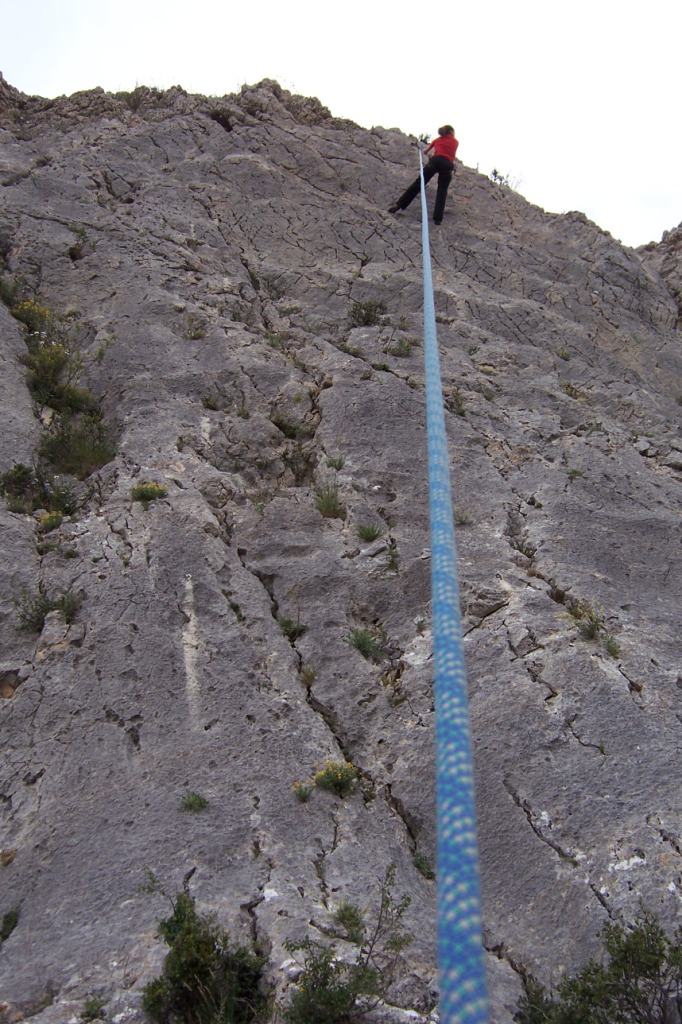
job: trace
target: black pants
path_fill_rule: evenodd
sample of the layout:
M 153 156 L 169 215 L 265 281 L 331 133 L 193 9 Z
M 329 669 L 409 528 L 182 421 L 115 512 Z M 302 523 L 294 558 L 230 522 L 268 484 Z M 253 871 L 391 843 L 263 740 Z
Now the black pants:
M 438 182 L 433 214 L 434 223 L 439 225 L 442 221 L 448 187 L 452 178 L 454 167 L 453 163 L 443 156 L 435 156 L 430 158 L 428 164 L 423 169 L 425 184 L 436 174 L 438 174 Z M 396 205 L 404 211 L 421 190 L 421 180 L 419 176 L 398 199 Z

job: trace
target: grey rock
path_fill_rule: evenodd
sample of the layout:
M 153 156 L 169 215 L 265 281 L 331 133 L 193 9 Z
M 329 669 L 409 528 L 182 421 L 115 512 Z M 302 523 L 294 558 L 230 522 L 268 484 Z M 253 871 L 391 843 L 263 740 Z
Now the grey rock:
M 284 941 L 322 935 L 342 897 L 371 908 L 387 865 L 396 864 L 396 892 L 412 896 L 407 923 L 414 936 L 384 1020 L 434 1019 L 436 887 L 414 867 L 415 852 L 435 861 L 432 668 L 419 218 L 417 203 L 397 221 L 384 210 L 415 173 L 414 143 L 396 130 L 364 130 L 269 81 L 216 100 L 167 89 L 113 96 L 97 90 L 51 101 L 26 96 L 0 81 L 3 278 L 18 280 L 58 314 L 77 313 L 85 385 L 96 395 L 118 442 L 115 459 L 78 488 L 82 506 L 55 534 L 57 549 L 39 553 L 34 519 L 0 509 L 4 554 L 0 572 L 1 839 L 14 856 L 1 870 L 0 912 L 20 904 L 21 920 L 0 953 L 0 994 L 17 1011 L 52 1000 L 37 1021 L 64 1020 L 91 991 L 105 993 L 119 1020 L 141 1021 L 141 988 L 159 972 L 165 951 L 155 931 L 168 903 L 139 891 L 149 868 L 172 896 L 183 885 L 239 939 L 258 938 L 269 951 L 268 979 L 283 999 L 293 980 Z M 679 229 L 647 251 L 626 250 L 578 212 L 554 217 L 463 165 L 457 172 L 442 229 L 431 244 L 449 438 L 476 777 L 482 878 L 493 1022 L 511 1024 L 523 968 L 552 983 L 593 954 L 605 920 L 632 921 L 642 900 L 670 924 L 679 907 L 680 839 L 680 460 Z M 49 423 L 33 406 L 23 381 L 21 325 L 0 305 L 3 405 L 2 470 L 31 460 Z M 18 632 L 15 597 L 82 591 L 84 602 L 70 626 L 52 611 L 40 635 Z M 303 805 L 291 790 L 327 759 L 353 761 L 361 781 L 349 798 L 318 791 Z M 581 638 L 572 607 L 592 606 L 618 648 Z M 390 322 L 351 329 L 348 316 L 355 302 L 384 302 Z M 382 656 L 373 663 L 344 641 L 352 627 L 381 636 Z M 130 492 L 142 480 L 163 484 L 168 493 L 145 510 Z M 322 515 L 315 494 L 336 488 L 343 518 Z M 384 524 L 382 541 L 365 548 L 357 541 L 357 523 Z M 209 806 L 196 815 L 178 809 L 187 788 L 205 795 Z M 307 627 L 290 641 L 277 619 Z M 85 236 L 77 260 L 68 250 Z

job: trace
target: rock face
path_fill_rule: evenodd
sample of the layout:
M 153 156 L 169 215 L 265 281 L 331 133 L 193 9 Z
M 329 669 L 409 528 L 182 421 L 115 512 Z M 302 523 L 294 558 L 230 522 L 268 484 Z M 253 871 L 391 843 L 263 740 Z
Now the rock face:
M 390 1001 L 427 1017 L 436 1004 L 434 856 L 433 714 L 418 203 L 395 219 L 385 209 L 417 172 L 414 142 L 396 130 L 363 130 L 269 81 L 220 100 L 144 89 L 112 97 L 98 90 L 52 101 L 27 97 L 0 82 L 1 279 L 69 321 L 82 356 L 79 382 L 96 396 L 117 446 L 114 458 L 83 482 L 72 481 L 80 507 L 49 534 L 37 534 L 36 516 L 2 508 L 0 722 L 2 729 L 0 915 L 19 907 L 19 923 L 0 949 L 0 997 L 16 1012 L 63 1022 L 95 992 L 120 1021 L 141 1021 L 141 989 L 157 972 L 165 951 L 154 930 L 168 904 L 139 890 L 150 870 L 171 896 L 187 884 L 201 910 L 212 910 L 237 939 L 257 938 L 267 952 L 269 980 L 286 999 L 285 940 L 322 936 L 342 898 L 371 907 L 386 867 L 396 865 L 396 892 L 412 896 L 407 923 L 414 936 Z M 680 486 L 680 229 L 641 253 L 625 249 L 581 214 L 550 215 L 462 165 L 432 249 L 452 470 L 476 771 L 481 863 L 493 1022 L 510 1024 L 526 968 L 549 984 L 586 961 L 606 920 L 631 921 L 642 900 L 668 923 L 678 914 L 682 868 L 679 750 L 682 736 Z M 31 462 L 50 427 L 50 411 L 36 406 L 25 384 L 23 327 L 4 304 L 0 309 L 3 414 L 0 473 Z M 345 799 L 318 789 L 303 803 L 291 789 L 328 760 L 356 765 L 359 783 Z M 37 594 L 82 596 L 71 623 L 53 609 L 39 633 L 18 629 L 20 613 Z M 355 629 L 371 633 L 381 651 L 372 661 L 349 642 Z M 130 492 L 148 480 L 167 489 L 146 508 Z M 188 789 L 209 801 L 199 814 L 179 809 Z M 377 528 L 375 540 L 360 540 L 357 526 Z

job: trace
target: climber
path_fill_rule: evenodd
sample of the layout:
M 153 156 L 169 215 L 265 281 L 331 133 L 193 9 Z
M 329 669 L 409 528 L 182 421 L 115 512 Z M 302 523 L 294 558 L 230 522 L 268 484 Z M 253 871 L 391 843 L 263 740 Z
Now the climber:
M 438 129 L 438 137 L 429 144 L 424 151 L 424 156 L 433 153 L 424 169 L 424 180 L 426 184 L 436 174 L 438 174 L 438 182 L 433 214 L 433 220 L 436 225 L 441 225 L 447 192 L 455 167 L 455 156 L 459 143 L 455 137 L 454 128 L 450 125 L 444 125 Z M 420 191 L 422 178 L 418 177 L 389 209 L 390 214 L 406 209 Z

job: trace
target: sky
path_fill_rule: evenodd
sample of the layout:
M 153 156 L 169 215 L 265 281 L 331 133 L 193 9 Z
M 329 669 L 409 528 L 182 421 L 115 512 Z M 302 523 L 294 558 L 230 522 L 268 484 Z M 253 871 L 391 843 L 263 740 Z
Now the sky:
M 578 209 L 628 247 L 655 241 L 682 221 L 682 132 L 680 128 L 679 44 L 682 37 L 682 4 L 677 0 L 652 0 L 636 4 L 621 0 L 450 0 L 423 5 L 383 0 L 288 0 L 163 0 L 12 0 L 3 13 L 0 67 L 6 81 L 27 94 L 53 97 L 99 86 L 108 91 L 133 90 L 138 84 L 163 88 L 179 84 L 189 92 L 220 96 L 270 77 L 290 91 L 319 98 L 335 116 L 348 118 L 365 127 L 380 126 L 433 137 L 439 124 L 454 124 L 460 144 L 458 158 L 487 175 L 497 169 L 530 201 L 555 214 Z

